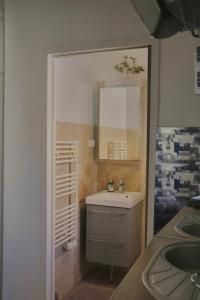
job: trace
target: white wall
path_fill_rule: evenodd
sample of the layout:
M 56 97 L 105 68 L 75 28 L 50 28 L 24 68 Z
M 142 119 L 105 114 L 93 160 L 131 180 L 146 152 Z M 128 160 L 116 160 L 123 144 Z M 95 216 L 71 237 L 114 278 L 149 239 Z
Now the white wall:
M 62 0 L 58 1 L 54 0 L 5 0 L 6 21 L 5 26 L 6 39 L 5 46 L 6 81 L 5 86 L 5 162 L 4 205 L 4 235 L 3 300 L 44 300 L 45 258 L 45 196 L 44 192 L 45 182 L 43 181 L 45 157 L 41 154 L 46 150 L 42 148 L 45 135 L 46 88 L 47 61 L 46 52 L 56 50 L 55 46 L 68 45 L 68 49 L 76 49 L 80 46 L 83 50 L 86 44 L 91 48 L 100 47 L 110 44 L 110 46 L 118 43 L 105 43 L 110 40 L 120 41 L 139 36 L 144 36 L 147 32 L 136 14 L 133 10 L 129 0 Z
M 56 46 L 68 45 L 68 49 L 77 49 L 82 42 L 80 48 L 85 49 L 87 44 L 89 48 L 109 46 L 126 43 L 126 39 L 145 36 L 149 34 L 133 10 L 129 0 L 62 0 L 58 1 L 54 0 L 5 0 L 6 16 L 6 26 L 5 57 L 6 71 L 5 94 L 5 148 L 4 219 L 4 231 L 3 300 L 45 300 L 44 291 L 45 268 L 44 264 L 45 230 L 45 200 L 43 176 L 44 172 L 43 141 L 45 136 L 46 86 L 46 52 Z M 162 43 L 161 77 L 162 81 L 161 90 L 160 124 L 175 125 L 174 122 L 185 125 L 199 124 L 199 96 L 195 97 L 191 88 L 192 82 L 192 67 L 190 63 L 192 59 L 194 42 L 187 33 Z M 175 85 L 170 78 L 184 78 Z M 174 60 L 175 69 L 171 70 L 172 64 Z M 110 40 L 116 41 L 112 43 L 106 42 Z M 175 52 L 177 60 L 172 56 Z M 173 112 L 173 100 L 175 108 Z
M 193 38 L 190 32 L 176 34 L 178 35 L 162 41 L 161 48 L 160 84 L 160 101 L 159 124 L 161 126 L 200 126 L 200 95 L 195 95 L 195 78 L 194 67 L 195 47 L 200 45 L 200 40 Z
M 97 92 L 96 90 L 97 82 L 105 81 L 109 84 L 123 83 L 125 79 L 124 76 L 115 70 L 114 66 L 119 63 L 124 55 L 127 55 L 137 57 L 137 63 L 145 67 L 145 72 L 135 77 L 135 85 L 140 84 L 144 77 L 147 76 L 147 48 L 137 49 L 118 51 L 103 52 L 86 54 L 82 54 L 74 56 L 62 56 L 55 58 L 54 70 L 55 78 L 55 88 L 54 93 L 56 101 L 56 120 L 89 124 L 95 124 L 97 119 L 96 112 L 97 111 L 96 104 L 96 98 Z

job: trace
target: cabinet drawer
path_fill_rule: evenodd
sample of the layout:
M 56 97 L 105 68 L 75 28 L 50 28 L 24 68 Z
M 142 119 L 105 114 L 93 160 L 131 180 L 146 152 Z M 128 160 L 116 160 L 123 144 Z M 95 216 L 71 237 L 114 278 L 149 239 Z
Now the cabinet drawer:
M 104 264 L 122 267 L 130 267 L 132 263 L 131 258 L 129 255 L 128 251 L 127 244 L 124 240 L 116 240 L 110 237 L 106 236 L 101 236 L 89 235 L 87 236 L 86 251 L 86 257 L 87 261 Z
M 116 236 L 125 236 L 128 230 L 130 221 L 130 209 L 117 208 L 111 207 L 99 206 L 91 205 L 87 205 L 87 233 L 92 234 L 98 234 Z

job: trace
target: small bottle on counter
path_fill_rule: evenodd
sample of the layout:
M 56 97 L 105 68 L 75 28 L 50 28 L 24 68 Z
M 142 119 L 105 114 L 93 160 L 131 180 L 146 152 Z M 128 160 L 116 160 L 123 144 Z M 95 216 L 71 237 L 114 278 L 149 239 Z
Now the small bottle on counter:
M 107 186 L 107 188 L 108 192 L 114 192 L 114 184 L 113 180 L 109 180 Z

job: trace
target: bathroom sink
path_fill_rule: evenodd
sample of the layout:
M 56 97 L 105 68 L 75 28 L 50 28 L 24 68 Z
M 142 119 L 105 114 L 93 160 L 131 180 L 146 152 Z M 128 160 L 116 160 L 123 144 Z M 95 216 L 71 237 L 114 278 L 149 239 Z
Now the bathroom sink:
M 180 234 L 189 237 L 189 238 L 198 239 L 200 238 L 200 216 L 196 215 L 187 215 L 182 218 L 175 227 L 175 230 Z
M 194 241 L 188 241 L 186 242 L 177 242 L 160 248 L 157 253 L 155 253 L 146 266 L 142 275 L 143 283 L 150 293 L 155 299 L 164 300 L 200 300 L 200 289 L 191 281 L 191 276 L 197 276 L 193 274 L 200 272 L 200 242 Z
M 118 207 L 127 208 L 131 208 L 134 206 L 139 202 L 144 199 L 144 194 L 139 192 L 122 192 L 124 193 L 116 192 L 111 192 L 103 191 L 86 197 L 86 204 L 98 205 L 107 206 Z

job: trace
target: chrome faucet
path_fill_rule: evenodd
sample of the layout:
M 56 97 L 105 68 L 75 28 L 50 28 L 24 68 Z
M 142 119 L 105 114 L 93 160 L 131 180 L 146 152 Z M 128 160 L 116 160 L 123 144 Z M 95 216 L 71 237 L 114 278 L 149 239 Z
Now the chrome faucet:
M 119 182 L 119 185 L 118 192 L 124 192 L 124 178 L 121 178 Z

